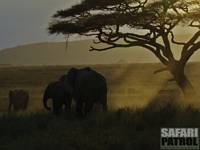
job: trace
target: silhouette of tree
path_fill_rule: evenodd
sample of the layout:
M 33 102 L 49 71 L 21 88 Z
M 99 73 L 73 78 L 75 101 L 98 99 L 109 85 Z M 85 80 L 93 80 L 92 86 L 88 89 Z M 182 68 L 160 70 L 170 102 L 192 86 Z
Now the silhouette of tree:
M 88 36 L 96 36 L 95 44 L 102 43 L 106 43 L 109 47 L 99 48 L 91 47 L 90 51 L 104 51 L 115 48 L 120 47 L 124 48 L 128 47 L 141 46 L 154 54 L 166 67 L 156 71 L 155 73 L 167 70 L 172 74 L 175 80 L 185 95 L 193 93 L 194 91 L 193 87 L 189 81 L 185 74 L 185 67 L 188 61 L 191 57 L 200 47 L 200 42 L 199 38 L 200 34 L 200 4 L 199 0 L 84 0 L 79 4 L 75 5 L 68 9 L 57 11 L 53 17 L 54 19 L 49 26 L 49 33 L 54 34 L 78 34 Z M 186 30 L 188 27 L 192 28 L 196 28 L 196 30 L 191 30 L 193 33 L 192 37 L 188 41 L 180 42 L 175 39 L 176 35 L 174 31 L 180 25 L 184 26 Z M 173 52 L 178 50 L 176 49 L 172 49 L 172 44 L 181 45 L 181 54 L 180 59 L 176 59 Z

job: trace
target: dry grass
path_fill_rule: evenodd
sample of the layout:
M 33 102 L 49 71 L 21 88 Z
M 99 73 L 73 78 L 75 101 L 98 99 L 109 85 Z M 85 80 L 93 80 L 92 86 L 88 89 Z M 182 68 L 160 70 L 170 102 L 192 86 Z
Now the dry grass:
M 168 90 L 172 91 L 176 91 L 180 94 L 180 98 L 182 98 L 181 93 L 175 82 L 168 82 L 167 80 L 171 78 L 169 73 L 165 72 L 158 74 L 152 74 L 155 70 L 163 67 L 159 64 L 123 64 L 119 65 L 100 65 L 90 66 L 104 75 L 106 78 L 108 83 L 109 91 L 108 97 L 109 101 L 109 108 L 134 107 L 138 107 L 145 106 L 152 98 L 156 96 L 159 91 Z M 2 113 L 7 111 L 8 101 L 8 94 L 9 90 L 17 88 L 22 88 L 28 90 L 31 96 L 29 108 L 30 111 L 40 110 L 44 108 L 41 103 L 42 96 L 44 89 L 49 82 L 56 80 L 70 68 L 70 66 L 46 66 L 42 67 L 1 67 L 0 70 L 0 112 Z M 197 70 L 200 66 L 199 62 L 194 64 L 190 64 L 187 70 L 188 75 L 194 86 L 196 90 L 200 89 L 200 72 Z M 83 67 L 82 65 L 77 67 Z M 195 102 L 199 102 L 195 100 Z
M 200 125 L 200 114 L 199 110 L 183 105 L 184 101 L 179 89 L 175 83 L 166 81 L 170 78 L 170 74 L 164 72 L 160 74 L 154 75 L 153 72 L 162 66 L 158 64 L 124 64 L 122 65 L 97 65 L 91 67 L 104 75 L 107 79 L 109 90 L 108 101 L 109 99 L 109 112 L 105 114 L 99 113 L 92 114 L 86 118 L 82 119 L 75 117 L 73 112 L 57 117 L 47 113 L 42 106 L 42 94 L 46 85 L 51 81 L 55 80 L 69 69 L 69 66 L 29 67 L 4 67 L 0 68 L 0 110 L 1 114 L 0 121 L 0 149 L 5 150 L 15 150 L 20 149 L 41 150 L 46 149 L 53 150 L 57 149 L 62 150 L 90 150 L 108 150 L 113 149 L 118 150 L 147 150 L 155 150 L 159 149 L 159 131 L 160 127 L 172 126 L 173 127 L 177 126 L 182 127 L 187 126 L 191 127 Z M 17 88 L 22 88 L 28 90 L 31 96 L 28 111 L 23 113 L 7 115 L 8 99 L 8 90 Z M 200 63 L 190 64 L 186 71 L 196 90 L 200 89 L 199 83 L 200 73 L 198 70 Z M 195 105 L 199 104 L 197 99 Z

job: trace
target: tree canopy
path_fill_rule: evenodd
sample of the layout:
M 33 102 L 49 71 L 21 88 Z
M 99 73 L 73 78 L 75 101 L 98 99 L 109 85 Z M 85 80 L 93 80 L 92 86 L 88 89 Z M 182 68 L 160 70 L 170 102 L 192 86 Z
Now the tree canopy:
M 82 0 L 82 2 L 67 9 L 58 11 L 53 15 L 54 20 L 49 24 L 49 32 L 52 34 L 78 34 L 88 36 L 95 36 L 98 41 L 93 41 L 96 43 L 105 43 L 109 46 L 100 49 L 93 47 L 89 50 L 103 51 L 118 47 L 127 47 L 140 46 L 152 52 L 166 67 L 172 74 L 180 87 L 189 86 L 191 87 L 184 74 L 184 68 L 190 58 L 200 47 L 200 42 L 199 38 L 200 34 L 200 0 Z M 188 41 L 176 41 L 175 28 L 180 25 L 184 26 L 187 31 L 187 27 L 195 28 L 193 35 Z M 180 60 L 176 60 L 176 59 L 173 53 L 172 44 L 182 45 Z M 184 92 L 186 90 L 182 88 Z

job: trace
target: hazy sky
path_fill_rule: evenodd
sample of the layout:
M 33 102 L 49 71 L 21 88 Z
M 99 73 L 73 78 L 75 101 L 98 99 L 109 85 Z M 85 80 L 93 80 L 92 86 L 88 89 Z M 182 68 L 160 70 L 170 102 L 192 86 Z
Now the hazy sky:
M 66 8 L 71 6 L 76 3 L 80 1 L 78 0 L 0 0 L 0 49 L 9 47 L 13 47 L 19 45 L 38 42 L 52 41 L 59 40 L 63 40 L 63 37 L 57 37 L 53 35 L 48 35 L 47 31 L 48 23 L 50 20 L 52 15 L 58 10 L 62 8 Z
M 58 37 L 54 35 L 49 35 L 47 31 L 48 24 L 51 20 L 51 16 L 58 10 L 62 9 L 63 8 L 67 8 L 81 1 L 82 0 L 0 0 L 0 49 L 11 47 L 14 47 L 18 45 L 22 45 L 32 43 L 51 41 L 62 41 L 64 40 L 63 36 Z M 189 31 L 190 33 L 190 30 L 184 30 L 186 29 L 182 30 L 181 31 L 182 34 Z

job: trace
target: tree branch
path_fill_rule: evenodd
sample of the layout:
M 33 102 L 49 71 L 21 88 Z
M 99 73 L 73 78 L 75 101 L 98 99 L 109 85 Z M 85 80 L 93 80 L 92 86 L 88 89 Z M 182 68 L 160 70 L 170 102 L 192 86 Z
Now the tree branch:
M 109 50 L 117 47 L 115 46 L 109 46 L 111 47 L 102 48 L 98 48 L 90 47 L 89 51 L 104 51 Z
M 172 82 L 176 80 L 174 78 L 170 78 L 169 80 L 168 78 L 168 82 Z
M 184 46 L 182 50 L 181 57 L 183 57 L 183 60 L 185 56 L 186 57 L 185 55 L 188 55 L 187 52 L 189 48 L 193 45 L 194 46 L 195 41 L 199 38 L 200 34 L 200 31 L 197 31 L 193 36 Z
M 200 25 L 195 25 L 194 23 L 196 22 L 194 20 L 190 22 L 192 23 L 189 24 L 189 26 L 198 28 L 199 29 L 200 29 Z
M 162 68 L 160 69 L 159 69 L 155 71 L 154 70 L 154 74 L 160 73 L 161 72 L 168 71 L 168 68 Z
M 186 64 L 192 55 L 199 49 L 200 49 L 200 41 L 195 44 L 186 52 L 185 53 L 184 57 L 182 57 L 180 61 L 184 64 L 182 65 L 186 65 Z
M 102 48 L 98 49 L 93 47 L 90 51 L 96 50 L 99 51 L 103 51 L 118 47 L 122 47 L 124 48 L 128 47 L 139 46 L 144 47 L 144 48 L 149 50 L 154 53 L 154 54 L 162 63 L 166 65 L 168 64 L 168 59 L 170 59 L 166 56 L 164 57 L 168 58 L 166 59 L 162 56 L 162 53 L 165 49 L 166 48 L 162 45 L 158 43 L 156 43 L 154 39 L 148 37 L 148 34 L 143 35 L 139 35 L 131 33 L 114 33 L 119 36 L 119 39 L 123 38 L 126 43 L 124 44 L 123 44 L 112 42 L 109 39 L 108 41 L 109 37 L 107 38 L 103 38 L 104 36 L 108 36 L 110 35 L 105 33 L 101 30 L 99 30 L 99 33 L 98 38 L 100 42 L 105 43 L 111 46 L 104 48 Z M 128 37 L 134 41 L 127 40 Z
M 141 45 L 143 46 L 139 45 L 142 47 L 143 47 L 151 51 L 152 53 L 153 51 L 153 53 L 164 65 L 168 65 L 168 60 L 165 59 L 160 52 L 161 51 L 157 48 L 156 50 L 150 46 L 146 45 Z
M 171 50 L 171 46 L 168 38 L 168 34 L 164 33 L 162 36 L 163 41 L 165 46 L 165 49 L 163 51 L 164 56 L 168 58 L 170 60 L 174 60 L 174 58 L 173 54 Z
M 171 42 L 178 45 L 184 45 L 187 44 L 183 42 L 179 42 L 175 41 L 175 39 L 174 35 L 172 31 L 170 31 L 171 37 Z

